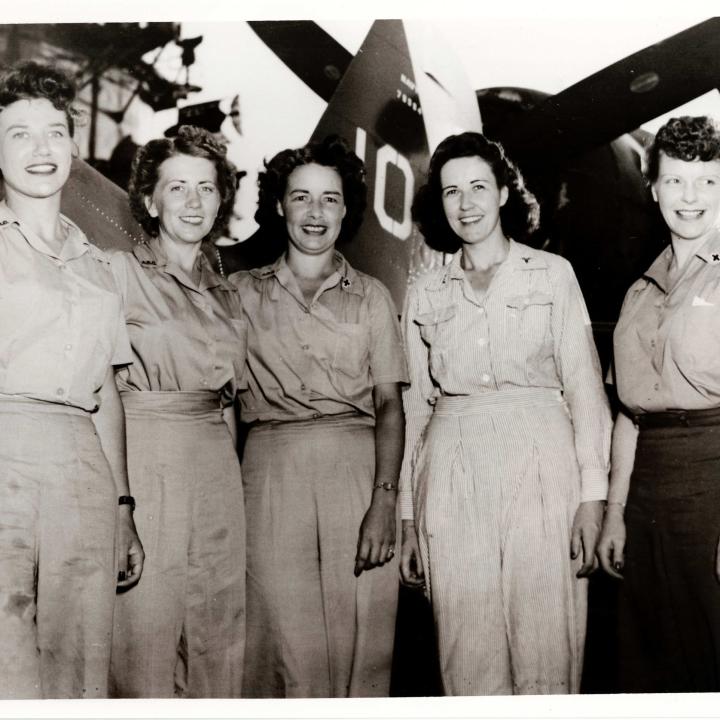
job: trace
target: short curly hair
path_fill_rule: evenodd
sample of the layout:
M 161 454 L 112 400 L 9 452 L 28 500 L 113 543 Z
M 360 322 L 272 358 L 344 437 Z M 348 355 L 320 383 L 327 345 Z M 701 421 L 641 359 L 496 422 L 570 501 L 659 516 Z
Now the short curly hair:
M 412 205 L 412 216 L 430 247 L 441 252 L 453 253 L 460 249 L 462 243 L 447 221 L 442 202 L 441 170 L 449 160 L 464 157 L 478 157 L 489 164 L 499 188 L 505 187 L 508 191 L 508 199 L 500 209 L 500 218 L 503 232 L 518 241 L 525 241 L 539 226 L 540 207 L 535 197 L 526 187 L 521 173 L 506 155 L 501 145 L 476 132 L 466 132 L 447 137 L 437 147 L 430 160 L 427 182 L 417 192 Z
M 284 150 L 276 154 L 269 162 L 265 162 L 265 171 L 260 173 L 258 179 L 259 194 L 258 207 L 254 217 L 264 233 L 274 236 L 287 237 L 285 220 L 277 213 L 277 205 L 284 197 L 288 178 L 294 169 L 300 166 L 314 163 L 335 169 L 341 179 L 346 213 L 343 219 L 338 241 L 349 240 L 354 236 L 362 223 L 367 201 L 367 188 L 365 180 L 365 168 L 363 162 L 350 148 L 344 139 L 336 135 L 331 135 L 320 141 L 311 142 L 301 148 Z
M 720 135 L 717 124 L 713 119 L 707 116 L 683 116 L 672 118 L 659 129 L 652 144 L 647 152 L 647 164 L 646 177 L 651 184 L 658 180 L 660 157 L 661 152 L 669 157 L 686 161 L 710 161 L 720 159 Z
M 21 61 L 4 70 L 0 76 L 0 108 L 4 108 L 19 100 L 47 99 L 57 110 L 64 112 L 67 120 L 70 135 L 74 134 L 75 122 L 80 113 L 73 106 L 76 96 L 76 87 L 72 79 L 65 73 L 55 68 L 33 61 Z
M 184 125 L 179 127 L 176 137 L 156 139 L 150 141 L 136 151 L 132 165 L 128 191 L 131 210 L 135 218 L 150 236 L 155 237 L 159 234 L 159 218 L 150 216 L 145 203 L 145 199 L 152 196 L 159 178 L 160 167 L 163 162 L 174 156 L 184 155 L 208 159 L 213 163 L 216 170 L 216 182 L 220 197 L 220 204 L 217 217 L 206 239 L 212 239 L 224 233 L 233 209 L 236 187 L 236 167 L 227 159 L 226 146 L 206 130 L 195 126 Z

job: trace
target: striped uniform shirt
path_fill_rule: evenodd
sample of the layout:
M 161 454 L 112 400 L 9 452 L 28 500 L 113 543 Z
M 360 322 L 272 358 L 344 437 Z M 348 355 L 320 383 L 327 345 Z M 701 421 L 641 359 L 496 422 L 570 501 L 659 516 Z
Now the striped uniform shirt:
M 403 315 L 403 327 L 411 384 L 403 393 L 406 416 L 406 445 L 400 481 L 401 516 L 405 519 L 413 518 L 411 481 L 413 458 L 438 396 L 469 396 L 498 391 L 537 388 L 561 390 L 572 416 L 576 452 L 582 478 L 581 501 L 602 500 L 607 495 L 611 419 L 586 307 L 572 268 L 564 258 L 511 241 L 508 257 L 500 266 L 483 300 L 478 300 L 460 264 L 461 253 L 457 253 L 450 263 L 421 277 L 408 292 Z

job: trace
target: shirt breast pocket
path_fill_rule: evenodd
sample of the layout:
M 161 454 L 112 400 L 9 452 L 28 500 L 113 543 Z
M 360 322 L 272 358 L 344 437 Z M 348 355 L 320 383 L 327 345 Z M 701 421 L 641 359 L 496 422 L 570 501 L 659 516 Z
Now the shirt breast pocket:
M 695 297 L 692 306 L 685 308 L 681 316 L 683 320 L 683 331 L 680 337 L 680 342 L 672 342 L 673 352 L 677 358 L 678 364 L 687 364 L 686 371 L 692 369 L 693 373 L 701 375 L 709 374 L 717 376 L 717 362 L 720 355 L 720 307 L 715 305 L 713 301 L 701 301 Z
M 520 339 L 530 353 L 546 348 L 551 342 L 551 323 L 553 303 L 553 297 L 549 292 L 536 291 L 524 294 L 506 297 L 506 320 L 510 335 Z
M 369 358 L 368 335 L 365 326 L 360 323 L 339 323 L 334 327 L 335 337 L 333 359 L 333 370 L 350 377 L 359 378 L 365 377 L 369 370 Z
M 454 342 L 454 325 L 453 321 L 457 313 L 457 307 L 454 305 L 436 309 L 430 312 L 421 314 L 415 317 L 414 321 L 418 326 L 422 339 L 429 348 L 430 369 L 432 376 L 437 377 L 444 369 L 448 350 Z

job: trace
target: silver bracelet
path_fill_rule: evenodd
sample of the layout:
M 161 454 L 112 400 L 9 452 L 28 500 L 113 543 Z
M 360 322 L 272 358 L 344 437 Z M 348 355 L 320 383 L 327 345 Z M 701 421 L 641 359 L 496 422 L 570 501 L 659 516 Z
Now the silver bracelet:
M 373 485 L 373 489 L 381 489 L 387 491 L 398 491 L 398 486 L 390 482 L 377 482 Z

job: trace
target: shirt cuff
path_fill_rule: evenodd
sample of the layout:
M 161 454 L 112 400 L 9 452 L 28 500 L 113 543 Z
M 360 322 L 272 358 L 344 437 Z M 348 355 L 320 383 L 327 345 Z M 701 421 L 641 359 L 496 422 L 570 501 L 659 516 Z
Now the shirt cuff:
M 401 520 L 407 520 L 414 521 L 414 513 L 412 497 L 412 493 L 408 491 L 401 489 L 399 495 L 399 503 Z
M 609 485 L 607 472 L 601 469 L 587 469 L 582 471 L 581 478 L 581 502 L 601 501 L 605 501 L 607 497 Z

